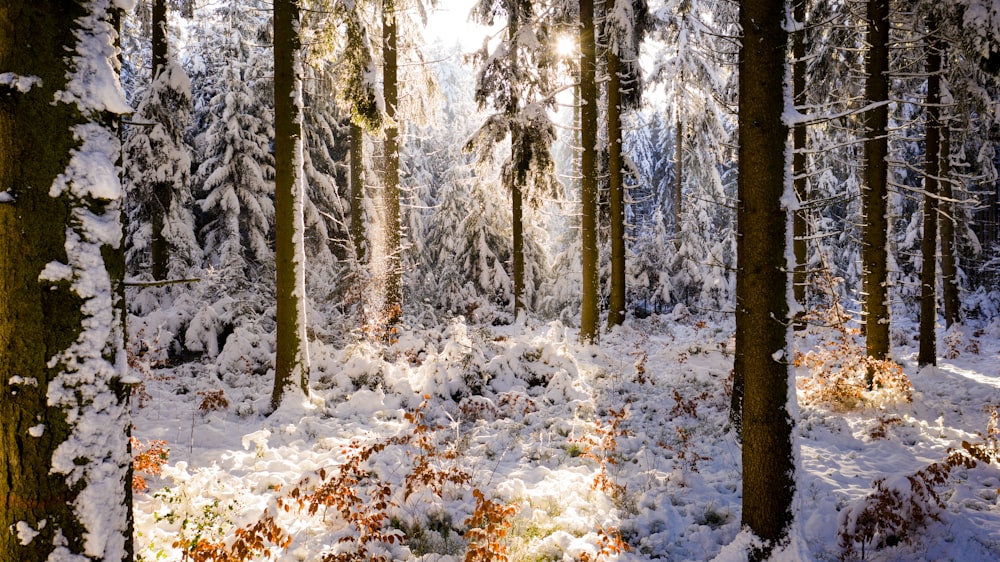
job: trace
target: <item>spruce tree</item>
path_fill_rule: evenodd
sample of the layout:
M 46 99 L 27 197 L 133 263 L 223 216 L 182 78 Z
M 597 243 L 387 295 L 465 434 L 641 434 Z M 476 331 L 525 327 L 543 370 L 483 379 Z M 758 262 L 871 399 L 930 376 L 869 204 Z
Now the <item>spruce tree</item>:
M 785 158 L 788 129 L 783 120 L 786 64 L 785 0 L 747 0 L 740 4 L 740 20 L 743 31 L 739 72 L 739 201 L 738 220 L 735 378 L 742 383 L 742 397 L 734 406 L 739 407 L 743 447 L 743 524 L 765 542 L 759 551 L 751 552 L 751 559 L 767 559 L 772 549 L 785 541 L 793 518 L 792 501 L 795 490 L 795 471 L 792 441 L 793 423 L 788 408 L 789 384 L 793 384 L 788 329 L 788 283 L 786 249 L 787 210 L 782 207 L 782 200 L 791 188 L 786 182 L 788 163 Z

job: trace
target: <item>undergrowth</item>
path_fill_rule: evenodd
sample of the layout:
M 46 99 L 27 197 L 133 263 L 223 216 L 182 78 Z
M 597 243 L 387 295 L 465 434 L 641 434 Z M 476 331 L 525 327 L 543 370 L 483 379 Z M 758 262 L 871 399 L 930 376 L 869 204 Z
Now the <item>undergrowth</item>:
M 980 439 L 974 442 L 963 441 L 959 449 L 951 449 L 943 460 L 932 463 L 913 473 L 891 478 L 878 478 L 873 483 L 873 492 L 854 505 L 841 512 L 837 534 L 842 560 L 865 560 L 869 547 L 876 549 L 911 543 L 932 523 L 941 521 L 940 516 L 946 505 L 941 489 L 947 485 L 956 469 L 972 469 L 979 463 L 1000 465 L 1000 432 L 997 409 L 993 406 L 985 435 L 980 433 Z
M 817 348 L 804 353 L 796 352 L 794 363 L 796 367 L 804 366 L 809 369 L 810 377 L 797 378 L 800 401 L 804 405 L 825 405 L 836 411 L 845 412 L 867 407 L 883 408 L 891 404 L 912 402 L 913 386 L 900 365 L 891 360 L 881 360 L 866 355 L 866 351 L 859 339 L 860 329 L 847 326 L 846 316 L 838 301 L 834 302 L 827 311 L 813 311 L 805 317 L 811 321 L 819 322 L 833 329 L 836 335 Z

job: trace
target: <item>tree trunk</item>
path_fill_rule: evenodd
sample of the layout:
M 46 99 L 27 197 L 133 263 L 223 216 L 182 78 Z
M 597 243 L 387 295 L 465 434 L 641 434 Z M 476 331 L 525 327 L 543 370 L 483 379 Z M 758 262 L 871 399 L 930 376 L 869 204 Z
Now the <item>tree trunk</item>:
M 625 237 L 624 169 L 622 152 L 621 91 L 620 63 L 619 56 L 610 46 L 607 50 L 607 70 L 609 75 L 607 113 L 609 164 L 610 243 L 611 249 L 611 272 L 608 317 L 608 328 L 621 325 L 626 316 Z
M 170 257 L 170 248 L 164 232 L 165 218 L 170 209 L 172 194 L 171 184 L 166 182 L 156 182 L 152 187 L 153 191 L 151 201 L 153 208 L 149 210 L 151 221 L 151 237 L 150 246 L 151 274 L 155 280 L 162 280 L 167 277 Z M 166 67 L 168 56 L 167 0 L 154 0 L 152 6 L 152 83 Z
M 397 63 L 397 24 L 395 6 L 395 0 L 383 0 L 382 7 L 383 35 L 383 93 L 386 114 L 385 125 L 385 145 L 382 200 L 385 214 L 384 224 L 385 256 L 385 302 L 383 316 L 386 328 L 391 331 L 400 320 L 402 315 L 402 284 L 400 202 L 399 179 L 399 157 L 397 111 L 398 98 Z
M 523 154 L 512 154 L 512 168 L 510 189 L 512 198 L 512 225 L 513 237 L 512 256 L 514 295 L 514 313 L 515 319 L 525 308 L 524 300 L 525 290 L 525 276 L 523 196 L 524 183 L 528 169 L 529 163 Z
M 683 181 L 683 157 L 684 135 L 684 125 L 678 109 L 678 111 L 675 121 L 675 167 L 674 190 L 673 221 L 673 232 L 675 239 L 675 248 L 679 250 L 681 243 L 680 237 L 681 233 L 681 220 L 683 208 L 683 195 L 682 191 Z
M 804 316 L 807 304 L 807 288 L 806 267 L 808 258 L 807 235 L 807 211 L 805 207 L 808 197 L 807 191 L 806 160 L 805 152 L 807 135 L 806 124 L 797 122 L 793 129 L 793 148 L 792 167 L 793 185 L 800 208 L 793 213 L 793 250 L 795 258 L 795 264 L 793 276 L 794 298 L 800 307 L 795 316 L 795 329 L 800 330 L 805 328 Z M 792 90 L 793 102 L 796 107 L 804 107 L 806 100 L 806 54 L 804 30 L 799 30 L 793 34 L 792 61 Z M 793 9 L 795 21 L 801 24 L 805 22 L 806 0 L 795 0 Z
M 880 104 L 866 112 L 865 166 L 862 202 L 865 225 L 862 248 L 865 298 L 864 308 L 867 355 L 882 361 L 889 356 L 889 323 L 887 246 L 888 228 L 887 154 L 888 146 L 887 132 L 889 83 L 888 75 L 889 0 L 867 0 L 867 32 L 869 47 L 866 58 L 866 98 L 869 103 Z M 871 384 L 870 372 L 867 383 Z
M 935 35 L 937 31 L 935 20 L 931 16 L 928 20 L 928 42 L 926 68 L 928 74 L 926 95 L 924 204 L 923 223 L 921 286 L 921 310 L 920 315 L 918 365 L 936 365 L 936 329 L 937 311 L 936 307 L 937 251 L 938 186 L 940 155 L 940 86 L 941 56 Z
M 364 217 L 364 209 L 365 193 L 363 181 L 363 131 L 361 126 L 351 121 L 350 126 L 350 151 L 349 164 L 351 199 L 351 233 L 357 262 L 360 268 L 366 261 L 366 237 Z
M 303 206 L 304 195 L 302 130 L 301 125 L 301 83 L 298 60 L 299 38 L 298 32 L 299 16 L 298 0 L 274 0 L 274 15 L 275 193 L 276 326 L 276 339 L 275 378 L 271 404 L 274 409 L 279 408 L 285 389 L 298 387 L 304 393 L 308 392 L 308 359 L 304 288 L 305 282 Z
M 0 511 L 0 560 L 23 562 L 76 559 L 116 561 L 132 560 L 131 459 L 129 447 L 130 417 L 124 363 L 124 275 L 121 218 L 122 191 L 116 168 L 121 164 L 116 114 L 127 110 L 124 100 L 94 99 L 86 83 L 117 83 L 117 61 L 78 46 L 81 36 L 96 45 L 116 45 L 117 11 L 107 2 L 53 4 L 19 0 L 6 0 L 0 11 L 0 68 L 15 79 L 0 85 L 0 192 L 8 199 L 0 204 L 0 363 Z M 99 75 L 80 75 L 93 67 Z
M 954 196 L 951 176 L 950 149 L 950 126 L 942 122 L 941 129 L 941 150 L 940 187 L 942 199 L 940 203 L 941 209 L 941 217 L 940 221 L 942 286 L 945 323 L 948 328 L 961 321 L 961 305 L 959 292 L 956 259 L 956 242 L 955 235 L 957 216 L 957 207 L 953 201 Z
M 594 0 L 579 0 L 581 26 L 579 38 L 580 54 L 581 141 L 582 145 L 581 168 L 581 241 L 582 285 L 580 338 L 582 342 L 596 343 L 599 335 L 599 253 L 597 239 L 598 233 L 597 132 L 597 99 Z
M 783 27 L 785 0 L 755 0 L 741 2 L 740 21 L 744 34 L 740 51 L 739 82 L 739 196 L 738 219 L 735 376 L 743 382 L 742 410 L 743 472 L 743 524 L 766 543 L 760 551 L 751 552 L 751 558 L 766 559 L 772 549 L 786 539 L 793 516 L 792 506 L 795 484 L 792 438 L 793 423 L 788 408 L 791 373 L 787 326 L 788 311 L 786 242 L 787 212 L 781 203 L 785 191 L 787 127 L 783 121 L 787 34 Z

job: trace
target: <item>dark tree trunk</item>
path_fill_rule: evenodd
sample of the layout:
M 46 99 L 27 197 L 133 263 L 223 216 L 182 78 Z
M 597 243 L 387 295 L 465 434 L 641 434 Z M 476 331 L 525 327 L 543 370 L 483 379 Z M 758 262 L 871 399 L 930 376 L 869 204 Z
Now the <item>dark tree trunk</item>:
M 937 251 L 938 185 L 940 157 L 940 90 L 941 56 L 935 35 L 937 31 L 934 19 L 928 18 L 928 43 L 926 69 L 928 74 L 926 95 L 924 204 L 922 252 L 920 334 L 918 357 L 918 365 L 936 365 L 937 275 Z
M 402 313 L 402 272 L 399 174 L 399 156 L 397 112 L 398 100 L 397 60 L 398 46 L 395 0 L 383 0 L 382 7 L 383 39 L 383 93 L 386 114 L 385 125 L 385 144 L 382 203 L 384 212 L 385 268 L 385 302 L 383 316 L 387 329 L 392 330 L 401 319 Z
M 164 234 L 165 218 L 170 209 L 172 194 L 172 187 L 170 183 L 155 183 L 150 201 L 153 207 L 149 212 L 151 223 L 150 257 L 151 261 L 151 274 L 155 280 L 162 280 L 167 277 L 170 257 L 170 246 Z M 153 0 L 152 9 L 152 81 L 154 81 L 166 67 L 168 56 L 168 41 L 167 0 Z
M 675 247 L 679 249 L 681 242 L 680 238 L 681 230 L 681 222 L 683 207 L 683 195 L 682 191 L 683 181 L 683 157 L 684 135 L 684 125 L 678 113 L 675 122 L 675 165 L 673 219 L 673 233 L 675 237 Z
M 72 57 L 99 55 L 78 51 L 79 23 L 86 18 L 98 44 L 113 44 L 118 20 L 117 9 L 94 13 L 81 2 L 46 3 L 21 0 L 6 0 L 0 10 L 0 68 L 16 77 L 16 83 L 0 85 L 0 191 L 11 198 L 0 205 L 0 380 L 4 390 L 0 402 L 0 560 L 23 562 L 76 559 L 120 561 L 132 560 L 132 528 L 129 394 L 118 359 L 124 356 L 124 260 L 121 227 L 95 229 L 88 224 L 120 225 L 122 199 L 114 168 L 120 164 L 116 115 L 85 98 L 75 102 L 53 101 L 67 91 L 68 74 L 80 81 Z M 105 75 L 83 79 L 118 80 L 111 72 L 117 61 L 96 65 Z
M 740 4 L 740 21 L 744 35 L 740 51 L 739 82 L 739 196 L 738 219 L 735 377 L 743 384 L 741 411 L 743 454 L 743 524 L 764 541 L 763 549 L 751 553 L 751 558 L 766 559 L 772 548 L 785 541 L 793 518 L 792 505 L 795 483 L 792 437 L 793 423 L 788 408 L 790 369 L 789 361 L 786 244 L 787 210 L 782 207 L 787 165 L 785 157 L 788 129 L 783 120 L 787 33 L 784 29 L 785 0 L 747 0 Z
M 889 0 L 867 0 L 867 33 L 869 48 L 866 57 L 866 98 L 868 103 L 879 104 L 866 112 L 865 167 L 862 201 L 865 224 L 862 251 L 865 296 L 864 311 L 867 355 L 882 361 L 889 356 L 889 324 L 887 247 L 888 227 L 887 155 L 888 145 L 887 135 L 889 82 L 888 77 Z M 871 373 L 867 381 L 871 385 Z
M 512 259 L 514 294 L 514 318 L 525 310 L 525 262 L 524 249 L 525 245 L 524 232 L 523 192 L 525 179 L 528 171 L 529 163 L 523 154 L 512 154 L 513 169 L 511 176 L 511 184 L 510 188 L 512 199 L 512 232 L 513 236 Z
M 803 318 L 807 304 L 807 279 L 806 266 L 808 258 L 807 236 L 808 212 L 806 208 L 808 200 L 806 166 L 806 123 L 797 123 L 793 129 L 793 144 L 792 171 L 794 188 L 800 207 L 794 212 L 793 223 L 793 249 L 795 264 L 793 276 L 794 298 L 801 307 L 796 314 L 795 328 L 798 330 L 806 328 Z M 792 90 L 793 102 L 796 107 L 804 107 L 806 100 L 806 50 L 804 30 L 799 30 L 793 34 L 792 60 Z M 805 19 L 806 0 L 794 0 L 793 14 L 796 22 L 803 24 Z
M 597 100 L 594 0 L 579 0 L 581 26 L 579 38 L 580 52 L 581 141 L 582 145 L 581 166 L 581 236 L 582 286 L 580 339 L 584 342 L 595 343 L 599 335 L 599 286 L 598 211 L 597 144 Z
M 275 197 L 276 321 L 276 340 L 275 379 L 271 404 L 275 409 L 279 406 L 286 387 L 299 388 L 304 393 L 308 393 L 308 366 L 305 329 L 303 221 L 303 190 L 301 110 L 298 104 L 301 97 L 300 77 L 296 75 L 296 60 L 300 41 L 298 33 L 299 17 L 298 0 L 274 0 L 274 11 Z
M 950 126 L 942 122 L 941 129 L 941 166 L 940 170 L 941 212 L 940 234 L 941 238 L 941 252 L 942 286 L 945 324 L 948 328 L 961 321 L 961 306 L 958 282 L 956 259 L 956 237 L 957 205 L 953 202 L 954 198 L 953 184 L 951 179 L 950 148 Z
M 607 70 L 609 75 L 607 116 L 609 163 L 609 189 L 611 268 L 608 320 L 608 329 L 622 324 L 625 318 L 626 294 L 626 282 L 624 179 L 624 166 L 622 153 L 621 90 L 620 63 L 619 55 L 611 48 L 607 49 Z
M 353 241 L 357 263 L 361 267 L 366 261 L 366 231 L 364 219 L 364 212 L 365 190 L 363 182 L 363 132 L 362 127 L 352 121 L 350 125 L 350 151 L 349 162 L 351 201 L 351 236 Z

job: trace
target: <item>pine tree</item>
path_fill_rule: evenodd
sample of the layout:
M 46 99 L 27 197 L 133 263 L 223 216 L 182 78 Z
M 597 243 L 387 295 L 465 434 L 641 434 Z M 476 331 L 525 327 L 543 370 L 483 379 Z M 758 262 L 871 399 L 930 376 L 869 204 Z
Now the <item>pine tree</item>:
M 734 387 L 734 406 L 740 413 L 743 448 L 743 524 L 764 541 L 759 551 L 751 552 L 751 559 L 768 559 L 771 550 L 785 541 L 793 518 L 792 501 L 795 491 L 795 469 L 792 442 L 793 423 L 788 406 L 791 373 L 787 324 L 789 307 L 787 298 L 786 211 L 781 202 L 787 191 L 785 149 L 789 130 L 783 121 L 786 63 L 785 0 L 756 0 L 741 2 L 740 13 L 743 35 L 740 51 L 739 84 L 739 212 L 735 376 L 742 385 L 741 393 Z
M 943 42 L 939 39 L 935 15 L 927 17 L 927 40 L 926 59 L 927 81 L 925 135 L 925 155 L 924 198 L 921 281 L 920 336 L 918 362 L 921 366 L 936 364 L 937 281 L 938 202 L 940 162 L 941 121 L 940 116 L 941 90 L 941 50 Z
M 555 76 L 558 65 L 553 46 L 555 33 L 568 26 L 569 14 L 566 6 L 555 4 L 546 19 L 539 19 L 535 14 L 536 7 L 532 2 L 521 0 L 484 1 L 477 4 L 471 15 L 474 20 L 491 26 L 499 14 L 507 17 L 505 39 L 493 47 L 487 43 L 472 56 L 478 64 L 475 99 L 481 110 L 489 107 L 495 110 L 466 145 L 467 150 L 475 152 L 482 163 L 491 161 L 497 144 L 509 139 L 510 151 L 503 168 L 503 180 L 511 197 L 512 215 L 511 275 L 514 286 L 514 316 L 526 309 L 525 295 L 533 292 L 527 285 L 525 251 L 533 243 L 526 239 L 525 233 L 533 228 L 525 223 L 527 208 L 536 206 L 541 195 L 553 191 L 553 163 L 550 152 L 556 134 L 547 112 L 554 104 Z
M 132 532 L 129 391 L 124 364 L 124 264 L 121 217 L 122 190 L 117 173 L 121 149 L 116 124 L 119 115 L 130 111 L 118 86 L 117 24 L 120 10 L 109 0 L 51 3 L 10 0 L 0 11 L 0 187 L 0 350 L 0 383 L 5 387 L 0 409 L 0 560 L 28 562 L 71 560 L 132 561 Z M 94 84 L 108 85 L 103 91 L 95 91 Z
M 580 84 L 581 177 L 581 296 L 580 341 L 587 343 L 596 343 L 599 335 L 599 288 L 598 209 L 597 112 L 598 90 L 596 81 L 597 53 L 596 46 L 594 0 L 580 0 L 579 6 L 580 28 L 579 37 L 580 59 Z
M 175 57 L 170 57 L 166 0 L 155 0 L 152 12 L 152 80 L 131 121 L 134 125 L 128 132 L 123 148 L 125 155 L 125 179 L 128 196 L 126 211 L 128 219 L 127 243 L 129 271 L 136 274 L 145 269 L 144 258 L 148 258 L 149 270 L 155 280 L 187 277 L 190 269 L 201 263 L 201 251 L 196 239 L 191 186 L 191 161 L 190 148 L 185 139 L 192 101 L 190 81 Z
M 608 3 L 612 6 L 605 17 L 606 61 L 609 82 L 607 87 L 608 97 L 606 116 L 607 121 L 608 148 L 611 261 L 611 280 L 608 315 L 608 328 L 621 324 L 624 320 L 626 304 L 626 275 L 625 164 L 623 156 L 623 140 L 622 113 L 637 107 L 641 99 L 641 70 L 638 65 L 639 49 L 646 26 L 647 8 L 644 0 L 620 0 Z
M 865 301 L 864 306 L 866 354 L 876 359 L 887 359 L 889 352 L 889 326 L 890 318 L 888 294 L 888 194 L 887 182 L 889 73 L 889 0 L 867 0 L 867 39 L 865 100 L 872 105 L 865 114 L 864 183 L 862 189 L 864 232 L 862 251 Z M 871 384 L 871 373 L 867 383 Z

